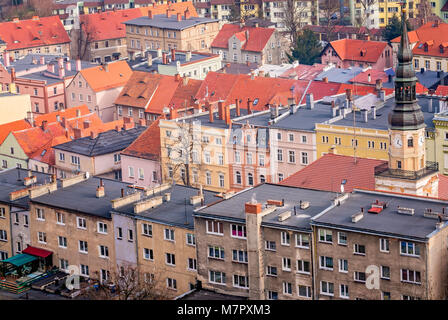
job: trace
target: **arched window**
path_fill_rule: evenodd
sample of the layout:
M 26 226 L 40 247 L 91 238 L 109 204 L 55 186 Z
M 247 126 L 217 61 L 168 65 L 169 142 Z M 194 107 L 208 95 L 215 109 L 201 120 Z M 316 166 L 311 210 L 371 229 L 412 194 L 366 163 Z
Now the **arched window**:
M 237 184 L 241 184 L 241 174 L 238 170 L 236 173 L 236 182 Z
M 252 173 L 248 173 L 248 185 L 252 186 L 253 184 L 253 177 Z

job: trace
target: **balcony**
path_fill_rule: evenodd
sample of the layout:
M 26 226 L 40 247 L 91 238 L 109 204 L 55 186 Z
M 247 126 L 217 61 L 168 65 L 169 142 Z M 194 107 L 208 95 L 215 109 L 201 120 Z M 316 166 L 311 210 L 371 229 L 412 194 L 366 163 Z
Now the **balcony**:
M 374 172 L 375 176 L 398 178 L 412 180 L 416 180 L 421 178 L 439 171 L 438 164 L 437 162 L 431 162 L 427 161 L 425 168 L 421 169 L 417 171 L 404 170 L 400 169 L 392 169 L 388 167 L 388 163 L 385 163 L 374 168 Z

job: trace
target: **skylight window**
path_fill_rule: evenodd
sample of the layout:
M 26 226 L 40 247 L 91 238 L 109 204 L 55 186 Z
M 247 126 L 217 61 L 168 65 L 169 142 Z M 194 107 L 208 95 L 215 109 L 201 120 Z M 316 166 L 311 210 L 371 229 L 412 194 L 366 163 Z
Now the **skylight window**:
M 258 104 L 259 100 L 257 97 L 253 102 L 253 104 L 254 106 Z

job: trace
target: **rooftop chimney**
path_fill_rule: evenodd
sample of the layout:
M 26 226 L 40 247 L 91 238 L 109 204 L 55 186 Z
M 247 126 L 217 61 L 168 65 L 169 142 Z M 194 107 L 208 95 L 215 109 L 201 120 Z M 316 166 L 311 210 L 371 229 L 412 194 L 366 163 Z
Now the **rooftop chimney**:
M 103 184 L 103 180 L 104 179 L 100 178 L 100 184 L 96 190 L 96 197 L 99 198 L 104 197 L 105 195 L 105 189 Z
M 171 9 L 166 9 L 166 17 L 169 18 L 170 16 L 169 12 L 170 10 Z
M 162 64 L 166 65 L 167 63 L 167 56 L 165 52 L 163 52 L 162 55 Z
M 174 61 L 176 60 L 175 51 L 175 50 L 173 47 L 171 50 L 171 60 Z
M 81 61 L 82 60 L 78 59 L 76 61 L 76 71 L 80 71 L 81 69 Z
M 45 63 L 45 57 L 44 56 L 40 56 L 40 61 L 38 62 L 42 65 L 46 64 Z
M 328 79 L 329 78 L 325 77 L 321 80 L 325 83 L 328 83 Z
M 10 57 L 9 52 L 5 50 L 3 54 L 3 58 L 5 67 L 9 67 L 10 65 Z
M 65 70 L 63 66 L 61 67 L 63 68 L 59 67 L 58 72 L 59 78 L 62 79 L 65 77 Z
M 368 111 L 367 109 L 363 109 L 361 110 L 363 122 L 366 123 L 368 122 Z
M 260 214 L 262 211 L 262 204 L 260 203 L 254 203 L 248 202 L 246 203 L 245 204 L 245 213 L 248 214 Z
M 90 133 L 90 138 L 92 139 L 96 139 L 97 137 L 98 136 L 96 131 L 92 130 Z
M 67 71 L 71 71 L 71 63 L 72 62 L 68 61 L 64 64 L 66 64 L 66 69 Z
M 55 65 L 53 63 L 49 63 L 47 66 L 47 71 L 53 73 L 55 72 Z
M 185 20 L 189 19 L 191 16 L 190 12 L 188 8 L 187 6 L 187 8 L 184 12 L 184 14 Z
M 177 21 L 182 21 L 182 17 L 181 13 L 177 13 Z
M 185 55 L 185 58 L 187 62 L 191 60 L 192 52 L 191 51 L 187 51 Z
M 236 116 L 239 117 L 240 115 L 240 104 L 239 99 L 235 99 L 236 111 Z
M 230 106 L 228 105 L 224 107 L 224 118 L 226 125 L 230 125 L 231 121 L 230 110 Z
M 223 102 L 222 100 L 218 102 L 218 116 L 220 120 L 225 120 L 224 117 L 224 108 L 225 110 L 224 104 L 224 100 Z
M 314 98 L 312 93 L 310 93 L 306 95 L 306 105 L 307 109 L 313 109 L 314 107 Z
M 47 120 L 43 120 L 41 126 L 42 130 L 45 131 L 48 129 L 48 124 Z
M 252 100 L 251 102 L 250 98 L 248 98 L 247 103 L 247 110 L 248 114 L 252 114 Z
M 151 10 L 148 10 L 148 17 L 149 19 L 153 19 L 153 14 Z
M 170 109 L 170 120 L 172 120 L 178 118 L 178 115 L 177 110 L 173 105 Z
M 377 109 L 376 106 L 372 106 L 371 109 L 372 115 L 372 119 L 376 119 L 376 113 Z

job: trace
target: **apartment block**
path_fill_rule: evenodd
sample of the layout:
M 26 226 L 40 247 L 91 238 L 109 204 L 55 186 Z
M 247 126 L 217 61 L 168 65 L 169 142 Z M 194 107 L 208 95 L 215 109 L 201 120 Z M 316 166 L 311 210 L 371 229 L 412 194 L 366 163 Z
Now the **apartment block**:
M 127 21 L 124 23 L 126 27 L 126 40 L 128 44 L 128 55 L 132 59 L 138 56 L 142 56 L 145 50 L 150 49 L 161 49 L 166 52 L 175 49 L 189 51 L 209 52 L 211 43 L 218 33 L 219 29 L 219 21 L 215 19 L 193 17 L 188 7 L 183 14 L 179 13 L 173 15 L 168 8 L 165 14 L 153 14 L 152 11 L 148 11 L 148 15 Z

